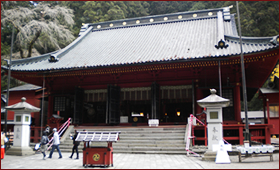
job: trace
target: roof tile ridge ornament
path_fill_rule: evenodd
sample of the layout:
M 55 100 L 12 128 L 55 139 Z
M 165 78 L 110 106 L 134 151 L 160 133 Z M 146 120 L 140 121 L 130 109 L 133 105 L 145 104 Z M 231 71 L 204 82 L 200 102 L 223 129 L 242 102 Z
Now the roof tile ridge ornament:
M 83 34 L 71 43 L 57 53 L 55 54 L 51 54 L 49 60 L 49 62 L 55 62 L 59 61 L 59 58 L 58 57 L 62 55 L 66 52 L 68 51 L 76 45 L 85 37 L 86 37 L 89 32 L 91 32 L 91 31 L 93 28 L 91 25 Z
M 219 11 L 218 13 L 217 11 L 217 41 L 218 41 L 217 45 L 214 46 L 218 49 L 221 48 L 221 49 L 229 47 L 228 46 L 228 44 L 226 44 L 224 39 L 225 39 L 224 29 L 224 25 L 223 12 Z
M 29 61 L 38 62 L 39 62 L 48 58 L 49 58 L 50 55 L 53 54 L 57 53 L 59 50 L 58 50 L 56 51 L 55 51 L 48 53 L 37 56 L 27 58 L 12 60 L 11 63 L 8 63 L 9 61 L 8 59 L 4 59 L 5 62 L 6 60 L 8 66 L 9 64 L 12 66 L 14 65 L 25 64 L 25 62 Z M 2 64 L 1 68 L 6 69 L 8 69 L 8 67 L 3 65 Z M 13 70 L 12 68 L 10 69 Z
M 279 35 L 275 36 L 271 39 L 273 40 L 270 40 L 270 43 L 274 45 L 279 45 Z
M 275 35 L 277 36 L 263 37 L 249 37 L 241 36 L 242 41 L 243 43 L 258 44 L 270 44 L 270 43 L 274 45 L 280 44 L 279 43 L 279 35 Z M 239 36 L 229 35 L 225 35 L 225 39 L 228 41 L 232 41 L 240 43 L 239 42 Z

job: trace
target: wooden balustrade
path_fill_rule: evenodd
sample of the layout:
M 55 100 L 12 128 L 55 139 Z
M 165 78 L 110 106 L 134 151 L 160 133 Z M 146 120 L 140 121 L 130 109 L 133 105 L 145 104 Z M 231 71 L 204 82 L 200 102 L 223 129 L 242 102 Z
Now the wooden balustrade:
M 224 139 L 230 143 L 243 145 L 244 135 L 243 137 L 243 132 L 245 128 L 245 124 L 226 124 L 228 125 L 223 125 L 224 137 Z M 266 124 L 256 124 L 254 125 L 249 125 L 249 129 L 251 136 L 251 141 L 259 142 L 265 144 L 271 144 L 270 137 L 270 130 L 272 127 L 272 125 Z M 206 134 L 207 130 L 206 126 L 198 125 L 200 126 L 193 126 L 194 130 L 194 136 L 195 136 L 194 140 L 193 145 L 197 144 L 198 145 L 203 145 L 207 146 L 207 138 Z
M 39 126 L 32 126 L 31 129 L 30 138 L 30 142 L 35 143 L 39 143 L 41 139 L 41 134 L 40 136 L 41 132 L 41 127 Z M 43 130 L 44 132 L 45 128 L 44 126 L 42 130 Z

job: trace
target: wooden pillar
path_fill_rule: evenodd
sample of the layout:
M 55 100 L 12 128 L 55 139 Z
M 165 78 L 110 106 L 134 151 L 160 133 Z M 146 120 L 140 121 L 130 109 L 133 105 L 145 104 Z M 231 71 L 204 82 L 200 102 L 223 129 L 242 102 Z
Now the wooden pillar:
M 40 142 L 40 138 L 39 140 L 40 136 L 39 130 L 41 129 L 35 128 L 34 129 L 34 135 L 33 142 L 35 143 Z M 44 128 L 43 129 L 44 131 Z
M 203 98 L 202 90 L 198 88 L 198 85 L 194 86 L 196 87 L 196 100 L 199 100 Z M 198 105 L 196 101 L 195 100 L 196 104 L 196 106 L 195 104 L 196 108 L 195 111 L 196 109 L 196 114 L 202 113 L 202 108 Z
M 47 124 L 50 124 L 50 122 L 48 118 L 50 118 L 53 114 L 53 96 L 49 95 L 48 98 L 48 107 L 47 120 Z
M 241 104 L 240 89 L 240 83 L 236 83 L 236 85 L 234 91 L 234 106 L 235 106 L 234 110 L 235 116 L 235 120 L 238 120 L 236 121 L 241 123 L 242 122 L 241 117 L 241 106 L 240 102 Z
M 265 143 L 267 144 L 271 144 L 270 133 L 270 131 L 268 127 L 271 123 L 270 120 L 269 105 L 269 101 L 268 103 L 269 99 L 266 99 L 266 106 L 267 118 L 267 122 L 268 126 L 265 127 Z
M 167 122 L 168 121 L 167 118 L 168 115 L 165 115 L 166 111 L 166 105 L 164 101 L 163 103 L 163 112 L 165 120 L 163 121 Z
M 244 141 L 243 137 L 244 139 L 243 134 L 243 126 L 239 126 L 239 144 L 242 145 L 243 145 L 243 139 Z
M 271 144 L 271 136 L 270 131 L 267 125 L 265 128 L 265 144 Z
M 151 86 L 151 95 L 152 93 L 151 98 L 151 119 L 160 119 L 159 113 L 160 101 L 160 86 L 155 82 L 153 82 Z
M 266 99 L 266 103 L 267 117 L 267 124 L 271 125 L 270 124 L 271 122 L 270 123 L 270 118 L 269 105 L 268 99 Z
M 266 112 L 266 108 L 267 102 L 266 101 L 266 97 L 263 97 L 263 108 L 264 120 L 264 124 L 268 123 L 267 122 Z

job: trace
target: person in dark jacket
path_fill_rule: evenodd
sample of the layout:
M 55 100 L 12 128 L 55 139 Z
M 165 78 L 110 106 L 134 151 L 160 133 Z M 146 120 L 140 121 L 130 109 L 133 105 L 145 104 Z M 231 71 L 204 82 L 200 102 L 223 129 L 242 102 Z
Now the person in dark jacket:
M 46 156 L 45 152 L 47 149 L 47 145 L 49 141 L 48 136 L 47 138 L 47 133 L 44 131 L 41 138 L 41 144 L 40 142 L 41 146 L 40 144 L 40 150 L 43 155 L 43 159 L 45 160 Z
M 72 153 L 70 157 L 68 157 L 72 159 L 72 157 L 74 153 L 75 149 L 76 151 L 77 157 L 74 159 L 79 159 L 78 147 L 80 143 L 79 141 L 75 141 L 75 139 L 76 139 L 78 134 L 77 131 L 76 129 L 75 132 L 74 136 L 73 137 L 71 133 L 70 135 L 70 139 L 74 140 L 73 141 L 73 144 Z

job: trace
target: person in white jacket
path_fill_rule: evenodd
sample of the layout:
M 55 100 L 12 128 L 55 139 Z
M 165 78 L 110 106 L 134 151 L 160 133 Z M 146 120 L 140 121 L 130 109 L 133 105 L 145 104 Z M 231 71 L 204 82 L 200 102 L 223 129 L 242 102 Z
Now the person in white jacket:
M 54 128 L 53 131 L 54 132 L 53 137 L 53 142 L 52 149 L 50 153 L 48 158 L 52 158 L 52 155 L 55 149 L 57 149 L 57 150 L 59 154 L 59 159 L 63 158 L 62 157 L 61 151 L 60 151 L 59 147 L 60 141 L 58 133 L 56 128 Z

